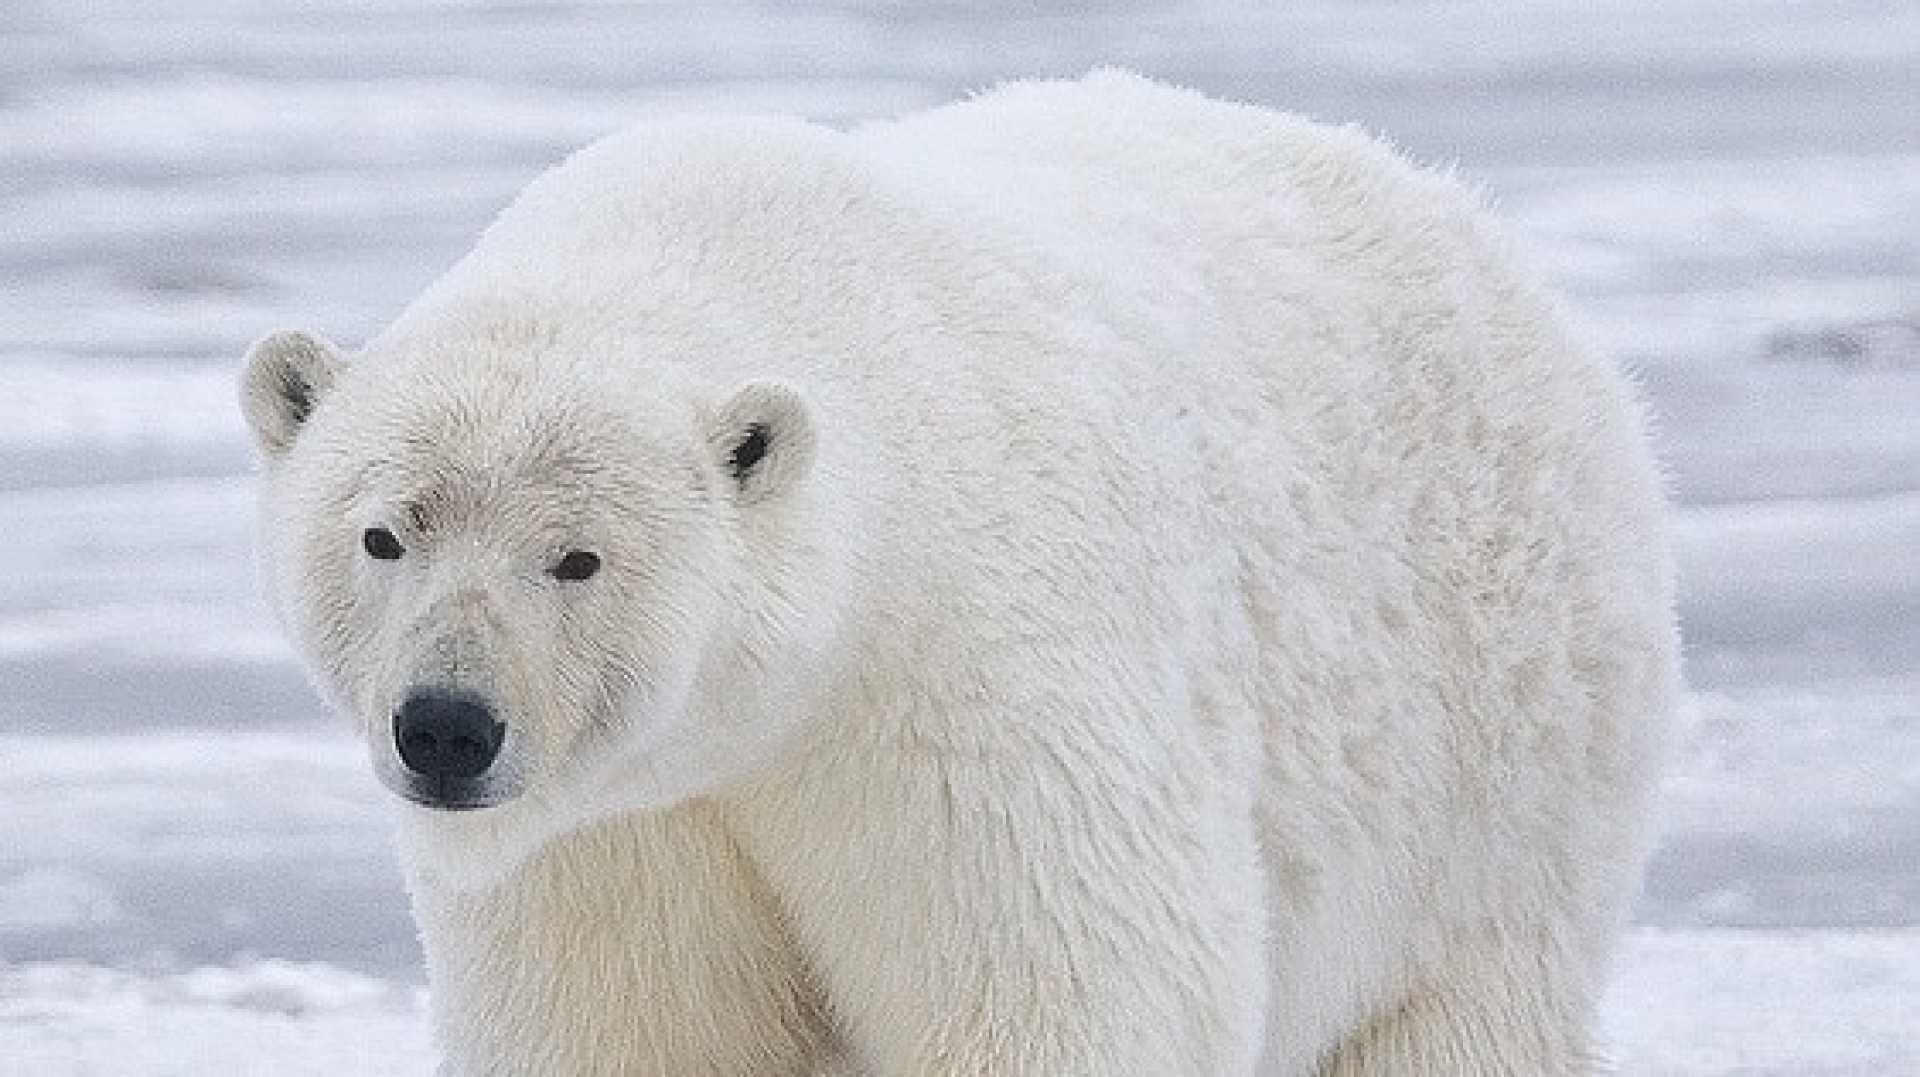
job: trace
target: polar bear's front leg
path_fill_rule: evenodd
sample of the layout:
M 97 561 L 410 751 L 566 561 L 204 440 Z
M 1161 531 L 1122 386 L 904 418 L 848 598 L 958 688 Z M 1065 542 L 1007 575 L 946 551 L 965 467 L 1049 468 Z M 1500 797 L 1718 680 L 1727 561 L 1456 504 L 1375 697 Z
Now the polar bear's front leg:
M 708 804 L 695 802 L 667 811 L 620 816 L 557 839 L 496 887 L 473 893 L 416 886 L 414 897 L 429 960 L 442 1077 L 518 1077 L 522 1075 L 657 1074 L 685 1077 L 806 1073 L 824 1044 L 803 970 L 766 894 Z
M 1156 767 L 1167 760 L 1103 761 L 1057 748 L 972 756 L 900 747 L 820 762 L 749 799 L 742 825 L 806 952 L 851 1052 L 867 1073 L 969 1075 L 1248 1075 L 1259 1057 L 1266 980 L 1260 878 L 1250 821 L 1226 818 L 1221 790 L 1207 788 L 1206 771 Z

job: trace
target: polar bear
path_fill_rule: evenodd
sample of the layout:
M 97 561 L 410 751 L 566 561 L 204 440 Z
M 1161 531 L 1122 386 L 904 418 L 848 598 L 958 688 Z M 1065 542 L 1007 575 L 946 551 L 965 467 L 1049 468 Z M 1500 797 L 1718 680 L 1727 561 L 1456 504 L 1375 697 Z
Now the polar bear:
M 656 121 L 595 143 L 531 184 L 463 259 L 351 359 L 316 335 L 276 332 L 251 349 L 241 399 L 261 460 L 267 589 L 322 692 L 363 733 L 375 775 L 396 794 L 397 838 L 428 960 L 439 1046 L 450 1074 L 1574 1074 L 1594 1064 L 1589 1024 L 1641 860 L 1676 687 L 1676 645 L 1658 480 L 1630 385 L 1571 332 L 1555 302 L 1515 261 L 1473 194 L 1357 133 L 1104 71 L 1078 81 L 1015 84 L 912 118 L 841 131 L 781 119 Z

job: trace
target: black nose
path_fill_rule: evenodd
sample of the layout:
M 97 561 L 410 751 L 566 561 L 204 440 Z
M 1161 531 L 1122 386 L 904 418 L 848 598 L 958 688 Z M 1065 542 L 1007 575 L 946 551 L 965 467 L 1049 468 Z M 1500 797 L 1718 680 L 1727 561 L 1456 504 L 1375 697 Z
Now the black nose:
M 407 768 L 417 774 L 438 779 L 475 777 L 486 771 L 498 754 L 506 726 L 495 719 L 488 705 L 471 697 L 427 690 L 408 696 L 394 718 L 394 735 L 400 758 Z

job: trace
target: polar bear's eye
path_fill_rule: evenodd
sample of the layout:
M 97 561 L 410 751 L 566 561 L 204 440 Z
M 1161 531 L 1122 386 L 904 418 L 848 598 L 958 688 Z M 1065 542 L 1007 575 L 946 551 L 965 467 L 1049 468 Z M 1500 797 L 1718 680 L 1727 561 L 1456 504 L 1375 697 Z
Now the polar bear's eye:
M 362 534 L 362 544 L 367 554 L 376 559 L 385 560 L 394 560 L 400 558 L 404 552 L 404 548 L 395 535 L 388 529 L 378 526 L 367 528 Z
M 756 422 L 749 427 L 730 455 L 729 462 L 735 480 L 744 480 L 754 467 L 765 455 L 769 446 L 770 434 L 768 424 Z
M 576 581 L 588 579 L 597 573 L 600 567 L 600 557 L 589 551 L 576 550 L 569 552 L 560 559 L 551 570 L 551 574 L 557 579 L 565 581 Z

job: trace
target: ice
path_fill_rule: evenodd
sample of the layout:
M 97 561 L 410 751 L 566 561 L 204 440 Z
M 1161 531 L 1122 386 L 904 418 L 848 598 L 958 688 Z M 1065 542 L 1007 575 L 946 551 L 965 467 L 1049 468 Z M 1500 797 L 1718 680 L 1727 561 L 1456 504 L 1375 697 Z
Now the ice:
M 217 727 L 108 735 L 46 733 L 0 736 L 0 815 L 8 820 L 8 838 L 0 847 L 0 956 L 12 962 L 80 958 L 121 966 L 170 968 L 227 961 L 249 954 L 328 960 L 402 979 L 417 976 L 417 954 L 396 867 L 387 847 L 384 806 L 360 748 L 331 725 L 290 723 L 261 714 Z
M 1819 500 L 1788 498 L 1697 507 L 1679 516 L 1675 536 L 1687 622 L 1691 678 L 1696 687 L 1788 681 L 1804 687 L 1823 678 L 1881 676 L 1920 690 L 1920 674 L 1913 657 L 1920 652 L 1920 493 Z
M 34 867 L 0 883 L 0 936 L 13 935 L 33 936 L 105 928 L 124 921 L 126 917 L 111 888 L 93 877 L 57 867 Z
M 355 345 L 451 261 L 521 184 L 576 145 L 633 118 L 668 111 L 782 111 L 840 123 L 917 108 L 1011 75 L 1074 74 L 1104 62 L 1389 133 L 1412 153 L 1480 181 L 1604 346 L 1627 361 L 1645 386 L 1672 485 L 1690 689 L 1662 840 L 1605 1012 L 1625 1072 L 1690 1075 L 1920 1073 L 1910 1030 L 1920 994 L 1920 373 L 1920 8 L 1893 0 L 1812 5 L 1739 0 L 989 5 L 191 0 L 170 4 L 20 0 L 0 11 L 0 817 L 0 1071 L 38 1074 L 427 1073 L 431 1066 L 416 944 L 386 833 L 386 801 L 340 721 L 323 714 L 257 594 L 250 464 L 231 379 L 246 343 L 272 328 L 306 327 Z
M 179 446 L 237 449 L 242 434 L 233 371 L 225 366 L 208 365 L 73 363 L 15 354 L 0 369 L 0 452 L 63 448 L 82 453 L 123 449 L 164 451 Z
M 1851 684 L 1843 694 L 1796 688 L 1787 696 L 1763 698 L 1697 693 L 1685 707 L 1686 733 L 1666 791 L 1666 829 L 1652 865 L 1641 909 L 1642 921 L 1677 927 L 1710 925 L 1749 928 L 1855 927 L 1869 930 L 1913 927 L 1920 901 L 1920 820 L 1920 739 L 1913 728 L 1920 697 L 1909 685 L 1898 690 Z

